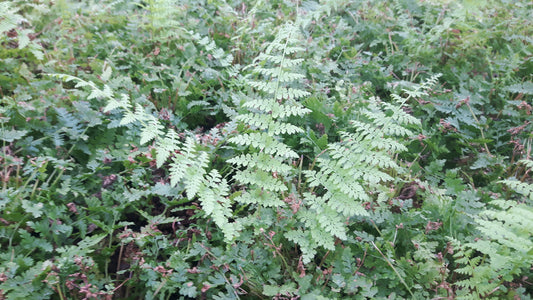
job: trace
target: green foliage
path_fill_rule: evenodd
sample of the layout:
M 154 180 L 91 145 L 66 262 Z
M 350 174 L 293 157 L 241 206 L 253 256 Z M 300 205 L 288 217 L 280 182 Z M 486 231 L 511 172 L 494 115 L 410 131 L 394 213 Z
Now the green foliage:
M 0 262 L 0 299 L 379 299 L 527 299 L 531 297 L 533 186 L 531 182 L 532 112 L 531 5 L 523 1 L 255 1 L 213 0 L 77 1 L 0 1 Z
M 512 281 L 530 272 L 530 268 L 533 263 L 533 257 L 530 250 L 533 245 L 531 238 L 531 226 L 530 221 L 533 216 L 533 210 L 528 205 L 512 203 L 512 201 L 496 200 L 491 203 L 501 210 L 485 210 L 476 221 L 483 238 L 463 245 L 456 242 L 459 251 L 453 256 L 457 258 L 456 262 L 465 266 L 455 269 L 455 273 L 468 275 L 468 279 L 461 280 L 455 283 L 460 288 L 458 295 L 469 296 L 473 295 L 477 298 L 492 296 L 504 295 L 507 290 L 504 284 Z M 481 255 L 473 256 L 473 250 L 478 251 Z
M 2 1 L 0 4 L 0 26 L 0 32 L 1 36 L 0 41 L 2 44 L 14 41 L 10 37 L 16 37 L 16 42 L 18 45 L 17 49 L 23 49 L 27 48 L 34 56 L 38 60 L 42 60 L 44 57 L 42 46 L 29 35 L 36 35 L 33 30 L 19 26 L 26 21 L 22 15 L 16 13 L 22 8 L 20 7 L 13 7 L 11 3 Z M 8 40 L 4 39 L 7 35 Z
M 457 258 L 456 262 L 464 266 L 456 269 L 455 273 L 467 275 L 470 277 L 459 281 L 455 284 L 460 288 L 458 295 L 473 295 L 477 298 L 502 295 L 507 291 L 505 284 L 513 281 L 517 278 L 531 271 L 531 266 L 533 262 L 533 256 L 531 252 L 533 245 L 531 234 L 533 211 L 532 207 L 528 205 L 533 199 L 531 194 L 532 184 L 524 183 L 517 181 L 506 180 L 500 181 L 526 197 L 528 204 L 507 200 L 494 200 L 490 203 L 495 208 L 483 210 L 476 219 L 477 227 L 482 237 L 476 241 L 462 244 L 458 241 L 454 241 L 459 250 L 454 256 Z M 523 160 L 522 162 L 526 167 L 531 168 L 531 160 Z M 474 250 L 481 254 L 474 256 Z
M 384 103 L 374 97 L 367 100 L 360 100 L 363 104 L 360 109 L 354 112 L 361 119 L 351 121 L 352 132 L 342 131 L 338 133 L 342 141 L 333 144 L 329 144 L 327 150 L 323 152 L 327 157 L 316 157 L 316 165 L 319 171 L 312 170 L 304 171 L 312 191 L 304 194 L 304 209 L 300 209 L 297 216 L 303 224 L 311 225 L 312 230 L 307 234 L 303 234 L 301 230 L 288 232 L 288 238 L 302 246 L 304 264 L 310 262 L 315 254 L 315 247 L 320 246 L 330 250 L 334 250 L 334 238 L 347 239 L 345 219 L 366 217 L 370 216 L 365 206 L 384 197 L 389 197 L 386 183 L 395 180 L 389 174 L 401 175 L 402 171 L 399 165 L 395 161 L 394 156 L 407 149 L 398 138 L 414 135 L 406 126 L 413 124 L 418 125 L 419 121 L 400 109 L 410 97 L 425 94 L 417 90 L 413 92 L 406 91 L 408 98 L 403 98 L 397 95 L 392 95 L 398 104 Z M 312 190 L 318 187 L 321 191 L 319 196 Z M 435 82 L 437 77 L 433 77 L 430 81 Z M 426 85 L 421 86 L 425 89 L 430 87 Z
M 250 146 L 250 152 L 233 157 L 227 161 L 238 167 L 245 167 L 237 171 L 234 177 L 239 183 L 250 187 L 234 199 L 238 202 L 249 204 L 257 204 L 269 207 L 279 207 L 285 204 L 276 196 L 268 196 L 264 199 L 252 196 L 264 193 L 268 194 L 287 191 L 288 187 L 284 183 L 287 177 L 294 176 L 294 169 L 287 159 L 298 159 L 298 154 L 283 142 L 283 138 L 302 132 L 302 129 L 285 121 L 290 117 L 300 117 L 309 112 L 298 100 L 310 93 L 298 88 L 298 82 L 305 76 L 291 71 L 303 60 L 298 58 L 290 58 L 304 49 L 294 46 L 298 41 L 298 27 L 289 24 L 280 28 L 279 32 L 263 53 L 257 57 L 253 65 L 252 75 L 261 76 L 257 79 L 245 78 L 243 83 L 255 89 L 246 97 L 242 107 L 249 111 L 236 115 L 236 120 L 245 124 L 248 128 L 243 134 L 232 137 L 227 141 L 246 148 Z

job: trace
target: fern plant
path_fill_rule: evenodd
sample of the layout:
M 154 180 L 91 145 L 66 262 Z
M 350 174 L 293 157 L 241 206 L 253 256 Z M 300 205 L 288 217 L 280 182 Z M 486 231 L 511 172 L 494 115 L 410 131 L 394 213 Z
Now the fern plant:
M 199 149 L 199 143 L 191 137 L 187 138 L 183 143 L 180 139 L 177 132 L 170 128 L 165 130 L 159 119 L 152 114 L 148 109 L 138 103 L 132 104 L 127 94 L 121 94 L 118 98 L 106 83 L 101 89 L 93 82 L 84 80 L 74 76 L 62 74 L 51 74 L 51 76 L 59 78 L 67 82 L 72 81 L 77 82 L 75 88 L 89 87 L 90 91 L 88 99 L 98 98 L 107 100 L 107 104 L 104 108 L 104 113 L 117 109 L 123 110 L 123 117 L 119 125 L 125 126 L 134 123 L 141 124 L 140 137 L 141 145 L 154 141 L 156 150 L 156 160 L 157 168 L 168 162 L 170 169 L 170 182 L 172 187 L 184 185 L 182 191 L 186 193 L 186 197 L 190 200 L 197 198 L 200 202 L 207 216 L 212 217 L 216 225 L 221 228 L 227 241 L 231 241 L 237 235 L 241 224 L 229 221 L 232 212 L 229 208 L 231 204 L 228 196 L 229 186 L 226 180 L 222 179 L 217 170 L 208 171 L 209 153 Z M 111 67 L 105 65 L 101 77 L 105 83 L 112 75 Z
M 17 36 L 18 48 L 21 49 L 28 48 L 31 53 L 39 60 L 42 60 L 44 57 L 43 49 L 41 45 L 35 40 L 30 39 L 30 34 L 36 34 L 30 29 L 25 29 L 20 27 L 18 24 L 27 21 L 25 18 L 17 13 L 21 8 L 12 8 L 11 3 L 2 1 L 0 4 L 0 34 L 4 35 L 4 32 L 12 31 L 13 30 L 17 33 L 13 36 Z
M 496 297 L 507 290 L 504 283 L 512 282 L 518 276 L 523 276 L 533 265 L 533 209 L 530 205 L 533 200 L 533 184 L 510 180 L 503 180 L 501 182 L 526 197 L 526 202 L 519 203 L 508 200 L 495 200 L 491 202 L 495 209 L 488 209 L 482 212 L 476 222 L 482 238 L 472 242 L 461 245 L 458 241 L 454 241 L 460 250 L 454 255 L 462 267 L 455 270 L 456 273 L 463 274 L 468 277 L 455 283 L 460 289 L 457 294 L 468 300 L 473 294 L 476 299 L 487 297 Z M 533 164 L 531 160 L 521 160 L 526 167 L 531 168 Z M 475 250 L 482 255 L 474 255 Z
M 533 204 L 533 184 L 528 184 L 527 182 L 523 182 L 518 180 L 507 179 L 499 182 L 504 184 L 513 190 L 524 196 L 523 200 L 529 204 Z M 526 159 L 518 160 L 518 163 L 526 168 L 527 172 L 525 172 L 526 175 L 533 170 L 533 160 Z
M 309 170 L 304 172 L 311 190 L 302 194 L 305 205 L 297 212 L 296 217 L 305 225 L 287 233 L 287 237 L 301 246 L 304 262 L 309 262 L 316 252 L 316 248 L 321 247 L 330 250 L 334 250 L 335 238 L 347 240 L 347 219 L 371 216 L 365 206 L 375 201 L 383 201 L 389 198 L 390 190 L 386 183 L 395 180 L 390 174 L 401 173 L 402 169 L 396 161 L 396 155 L 407 150 L 401 138 L 413 136 L 409 126 L 420 126 L 420 121 L 405 112 L 402 107 L 409 99 L 422 95 L 436 82 L 439 75 L 436 75 L 412 91 L 405 91 L 406 97 L 392 94 L 395 104 L 384 102 L 375 97 L 361 101 L 362 105 L 356 113 L 357 118 L 351 121 L 351 130 L 340 132 L 341 141 L 329 144 L 326 152 L 316 159 L 317 170 Z
M 289 190 L 284 179 L 293 173 L 294 167 L 290 164 L 291 160 L 298 159 L 298 154 L 283 142 L 283 137 L 303 132 L 304 130 L 286 121 L 291 117 L 300 117 L 311 111 L 301 104 L 298 100 L 308 95 L 308 92 L 299 88 L 297 83 L 306 76 L 293 71 L 304 59 L 291 57 L 305 49 L 295 46 L 298 42 L 298 28 L 290 23 L 281 28 L 275 38 L 268 46 L 265 52 L 259 55 L 252 66 L 254 71 L 243 80 L 246 85 L 253 87 L 255 91 L 244 97 L 245 101 L 241 104 L 246 111 L 235 118 L 247 127 L 247 132 L 230 138 L 229 142 L 245 148 L 251 148 L 248 152 L 232 158 L 228 161 L 240 169 L 235 173 L 235 179 L 241 184 L 247 186 L 247 190 L 234 199 L 242 204 L 258 204 L 265 207 L 280 207 L 285 205 L 280 195 Z
M 173 36 L 179 36 L 184 32 L 180 25 L 176 20 L 178 16 L 182 15 L 184 10 L 180 9 L 178 1 L 172 0 L 149 0 L 142 2 L 146 4 L 137 4 L 141 7 L 149 11 L 149 19 L 150 23 L 148 26 L 151 30 L 153 35 L 156 31 L 160 32 L 162 38 L 167 38 Z

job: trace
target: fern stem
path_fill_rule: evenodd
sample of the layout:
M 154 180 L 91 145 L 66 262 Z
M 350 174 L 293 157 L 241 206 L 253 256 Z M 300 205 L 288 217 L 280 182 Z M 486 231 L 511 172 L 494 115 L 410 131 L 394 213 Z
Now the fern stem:
M 422 155 L 422 154 L 427 147 L 427 144 L 424 144 L 424 146 L 420 151 L 412 162 L 410 162 L 410 164 L 407 171 L 408 171 L 409 175 L 411 171 L 411 169 L 412 167 L 417 160 L 419 160 Z
M 408 286 L 399 273 L 389 260 L 375 244 L 372 240 L 371 242 L 372 246 L 378 251 L 387 263 L 393 270 L 399 279 L 406 288 L 411 296 L 414 298 L 414 295 Z
M 32 191 L 29 198 L 32 199 L 33 199 L 34 196 L 37 189 L 37 187 L 39 183 L 39 179 L 37 179 L 32 189 Z M 40 192 L 39 195 L 37 196 L 40 196 Z
M 302 183 L 301 178 L 302 172 L 303 158 L 303 154 L 300 158 L 299 166 L 298 171 L 298 192 L 302 191 L 301 190 L 301 181 Z
M 370 222 L 371 222 L 373 226 L 376 230 L 381 237 L 382 235 L 382 233 L 381 232 L 373 220 L 370 220 Z
M 19 189 L 22 191 L 25 190 L 29 183 L 31 181 L 36 177 L 38 172 L 39 168 L 36 168 L 25 182 L 23 186 Z M 23 196 L 19 198 L 21 199 L 25 196 L 23 194 Z
M 165 278 L 158 287 L 154 293 L 153 295 L 154 299 L 155 297 L 160 291 L 164 286 L 166 284 L 167 280 L 166 278 Z
M 56 284 L 57 291 L 61 300 L 64 300 L 65 299 L 63 295 L 63 293 L 61 287 L 59 283 Z
M 3 182 L 3 186 L 2 191 L 5 192 L 7 188 L 7 179 L 6 181 L 7 176 L 7 172 L 8 166 L 6 156 L 7 158 L 7 154 L 6 141 L 4 140 L 2 141 L 3 155 L 3 160 L 4 168 L 2 180 Z M 1 130 L 4 131 L 4 123 L 2 122 Z
M 320 262 L 318 266 L 319 270 L 320 269 L 325 260 L 329 254 L 330 252 L 330 250 L 328 250 Z
M 353 276 L 356 276 L 361 267 L 363 266 L 367 255 L 367 251 L 368 247 L 366 247 L 365 251 L 364 249 L 364 254 L 362 259 L 358 266 L 358 267 L 353 274 Z
M 119 275 L 121 262 L 123 254 L 124 244 L 125 243 L 121 242 L 120 251 L 119 249 L 119 254 L 117 262 L 116 275 L 116 279 L 118 282 L 119 278 Z
M 279 64 L 278 70 L 278 74 L 280 74 L 282 70 L 286 56 L 286 53 L 289 42 L 290 38 L 289 40 L 290 34 L 289 37 L 286 38 L 285 45 L 283 48 L 282 58 Z M 274 96 L 275 101 L 279 92 L 280 84 L 280 80 L 276 80 L 276 85 L 274 95 Z M 292 28 L 291 30 L 291 35 L 292 33 Z
M 235 295 L 237 299 L 240 299 L 238 292 L 236 291 L 234 286 L 229 281 L 225 275 L 221 272 L 219 272 L 225 280 L 228 285 L 227 286 L 231 287 L 231 289 Z
M 13 262 L 15 255 L 15 249 L 16 248 L 12 247 L 13 239 L 15 235 L 18 231 L 18 229 L 25 220 L 26 218 L 26 216 L 24 216 L 21 221 L 18 222 L 15 227 L 9 239 L 8 245 L 8 249 L 11 249 L 12 256 L 10 261 Z

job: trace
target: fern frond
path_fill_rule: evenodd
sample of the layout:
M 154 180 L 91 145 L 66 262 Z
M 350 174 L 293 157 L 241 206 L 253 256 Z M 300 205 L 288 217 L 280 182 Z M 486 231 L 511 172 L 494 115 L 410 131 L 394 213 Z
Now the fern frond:
M 240 106 L 247 111 L 236 116 L 237 122 L 244 124 L 247 132 L 231 137 L 228 141 L 238 146 L 246 146 L 245 153 L 236 155 L 228 161 L 239 169 L 233 178 L 245 187 L 235 201 L 242 204 L 252 204 L 256 207 L 280 208 L 288 205 L 283 200 L 282 194 L 288 190 L 287 181 L 291 176 L 295 176 L 295 168 L 292 163 L 292 159 L 296 159 L 300 156 L 283 142 L 286 137 L 292 135 L 304 132 L 301 128 L 286 121 L 290 117 L 301 117 L 311 112 L 298 101 L 311 93 L 299 88 L 300 82 L 306 75 L 294 71 L 297 65 L 301 64 L 304 60 L 288 56 L 296 56 L 300 49 L 295 27 L 291 25 L 281 26 L 277 35 L 264 52 L 255 59 L 253 64 L 244 69 L 251 69 L 251 74 L 244 77 L 243 83 L 252 88 L 253 92 L 244 97 L 237 97 L 243 100 Z
M 302 259 L 303 263 L 309 263 L 313 259 L 317 252 L 316 251 L 319 245 L 312 240 L 308 231 L 304 231 L 300 229 L 296 230 L 291 230 L 287 232 L 284 236 L 290 241 L 294 242 L 294 243 L 299 245 L 302 253 Z
M 391 138 L 384 138 L 380 139 L 375 139 L 370 141 L 370 146 L 376 149 L 383 150 L 388 152 L 399 153 L 404 152 L 408 150 L 406 146 L 400 143 L 396 140 Z
M 265 130 L 270 135 L 289 134 L 300 133 L 304 130 L 300 128 L 291 124 L 273 120 L 272 115 L 266 115 L 260 114 L 250 113 L 237 116 L 236 120 L 247 123 L 252 126 L 259 130 Z
M 533 263 L 533 255 L 530 251 L 533 247 L 533 208 L 525 204 L 507 200 L 497 200 L 490 202 L 498 209 L 488 209 L 482 212 L 476 220 L 477 228 L 482 234 L 483 238 L 467 244 L 457 252 L 456 256 L 463 256 L 455 261 L 464 266 L 455 271 L 471 276 L 456 285 L 476 291 L 477 295 L 484 296 L 506 282 L 512 281 L 525 270 L 529 269 Z M 471 257 L 474 250 L 484 255 Z
M 520 93 L 529 95 L 533 95 L 533 82 L 529 81 L 519 83 L 508 86 L 504 89 L 508 91 L 509 92 L 518 94 Z
M 287 117 L 293 116 L 297 116 L 302 117 L 307 114 L 308 114 L 312 111 L 311 110 L 306 108 L 301 104 L 299 102 L 291 101 L 287 101 L 287 103 L 278 105 L 277 106 L 273 106 L 272 109 L 271 113 L 273 118 L 281 118 L 283 119 Z
M 401 106 L 395 106 L 391 104 L 386 102 L 382 102 L 381 104 L 384 109 L 392 112 L 392 117 L 391 115 L 392 120 L 396 121 L 400 125 L 409 125 L 411 124 L 416 125 L 421 125 L 421 121 L 413 116 L 407 113 L 403 110 Z M 402 98 L 397 95 L 393 94 L 392 98 L 400 99 Z
M 89 87 L 91 91 L 88 99 L 104 97 L 108 100 L 104 110 L 109 111 L 119 108 L 124 109 L 124 114 L 120 124 L 125 125 L 137 122 L 141 124 L 140 144 L 144 144 L 154 140 L 156 148 L 156 163 L 159 168 L 173 155 L 170 165 L 170 187 L 178 189 L 178 187 L 184 189 L 189 199 L 197 197 L 207 216 L 212 218 L 216 225 L 222 230 L 226 241 L 230 242 L 238 235 L 242 224 L 228 221 L 232 217 L 231 202 L 228 196 L 229 186 L 216 170 L 207 171 L 210 160 L 208 152 L 199 150 L 197 142 L 189 136 L 182 145 L 178 134 L 173 130 L 169 130 L 165 133 L 165 126 L 139 103 L 134 104 L 135 108 L 133 111 L 128 95 L 123 94 L 120 99 L 115 98 L 112 90 L 106 84 L 102 90 L 95 83 L 72 76 L 60 74 L 51 74 L 51 76 L 67 81 L 76 81 L 76 88 Z M 58 109 L 58 116 L 63 119 L 64 123 L 68 123 L 75 127 L 77 120 L 69 116 L 68 112 Z M 134 200 L 139 199 L 134 197 L 143 196 L 141 192 L 127 196 Z M 109 68 L 104 71 L 104 80 L 111 75 Z M 288 152 L 285 148 L 279 148 L 271 151 Z M 272 143 L 272 148 L 276 148 L 276 144 Z
M 30 43 L 30 39 L 28 35 L 29 34 L 33 32 L 31 30 L 25 29 L 26 30 L 21 30 L 19 31 L 18 40 L 19 45 L 18 46 L 19 49 L 23 49 L 27 47 Z
M 109 112 L 113 110 L 118 108 L 122 108 L 126 110 L 131 110 L 132 106 L 130 102 L 129 96 L 126 94 L 121 94 L 121 96 L 119 100 L 115 99 L 117 98 L 111 97 L 108 101 L 108 102 L 104 108 L 104 112 Z
M 243 104 L 243 107 L 260 110 L 267 113 L 271 113 L 272 118 L 285 118 L 291 116 L 304 116 L 312 111 L 304 107 L 301 103 L 293 101 L 287 101 L 287 103 L 280 104 L 274 99 L 258 99 L 249 101 Z
M 193 139 L 189 137 L 186 140 L 179 154 L 176 154 L 170 166 L 170 170 L 171 186 L 175 186 L 186 177 L 186 184 L 190 190 L 187 191 L 190 198 L 194 197 L 201 181 L 201 177 L 205 174 L 205 166 L 207 165 L 208 159 L 207 155 L 204 151 L 199 153 L 196 149 L 197 145 Z
M 282 82 L 290 82 L 303 79 L 305 78 L 305 75 L 299 73 L 295 73 L 275 68 L 270 68 L 256 67 L 255 69 L 254 67 L 254 72 L 258 72 L 257 73 L 267 77 L 272 77 L 276 78 L 277 81 Z
M 369 216 L 369 214 L 361 203 L 353 201 L 348 197 L 347 197 L 342 193 L 330 193 L 323 197 L 330 199 L 326 204 L 338 213 L 346 217 L 357 216 Z
M 272 133 L 273 135 L 288 134 L 303 133 L 304 131 L 303 129 L 294 125 L 287 123 L 273 121 L 268 124 L 268 132 Z
M 270 122 L 273 121 L 271 116 L 264 114 L 250 113 L 246 113 L 248 114 L 242 114 L 236 117 L 236 120 L 247 124 L 255 129 L 262 130 L 264 130 L 268 128 Z
M 366 217 L 372 214 L 364 208 L 366 203 L 374 201 L 386 201 L 387 193 L 378 191 L 388 191 L 387 183 L 394 180 L 390 172 L 403 172 L 396 160 L 395 155 L 408 149 L 401 138 L 414 135 L 411 129 L 406 127 L 420 126 L 420 121 L 404 112 L 401 106 L 405 104 L 407 99 L 396 95 L 397 104 L 384 103 L 375 98 L 365 99 L 365 104 L 361 105 L 357 114 L 363 117 L 350 121 L 351 127 L 349 131 L 340 132 L 341 142 L 329 144 L 325 153 L 315 159 L 316 170 L 303 171 L 308 186 L 312 188 L 319 187 L 320 194 L 316 195 L 308 193 L 304 194 L 304 200 L 305 208 L 301 208 L 297 213 L 297 217 L 305 226 L 306 230 L 311 230 L 311 234 L 305 235 L 306 231 L 294 231 L 287 237 L 300 245 L 304 258 L 308 258 L 313 253 L 313 245 L 325 247 L 327 250 L 331 245 L 326 239 L 333 237 L 341 239 L 347 239 L 345 219 L 355 217 Z
M 270 93 L 274 94 L 274 99 L 279 100 L 294 99 L 298 99 L 310 95 L 310 93 L 306 91 L 294 88 L 281 87 L 279 80 L 269 82 L 249 80 L 248 84 L 254 88 L 265 93 Z
M 377 121 L 378 125 L 383 125 L 383 133 L 386 135 L 401 136 L 405 136 L 405 137 L 409 136 L 413 136 L 413 132 L 410 130 L 405 128 L 400 125 L 388 123 L 380 124 L 382 122 L 378 122 Z
M 113 97 L 113 94 L 111 89 L 108 85 L 104 85 L 104 88 L 101 90 L 97 88 L 96 87 L 95 85 L 91 85 L 92 89 L 91 93 L 88 97 L 89 101 L 91 99 L 101 98 L 105 99 Z
M 322 228 L 331 235 L 335 236 L 342 240 L 347 240 L 346 232 L 346 228 L 343 223 L 345 221 L 337 212 L 337 211 L 333 209 L 328 206 L 324 206 L 324 210 L 317 215 L 320 226 Z
M 135 109 L 136 110 L 127 110 L 124 115 L 121 121 L 120 120 L 120 125 L 122 126 L 136 122 L 143 122 L 147 120 L 149 120 L 154 117 L 148 114 L 147 114 L 144 108 L 141 104 L 137 103 L 136 102 Z
M 529 160 L 523 159 L 524 160 L 519 160 L 518 163 L 520 163 L 524 165 L 529 169 L 533 169 L 533 160 Z
M 79 119 L 66 110 L 64 107 L 56 107 L 55 110 L 57 114 L 59 121 L 61 125 L 62 126 L 73 129 L 77 134 L 81 134 L 82 130 L 81 126 L 79 122 Z
M 438 83 L 438 79 L 442 76 L 441 72 L 433 75 L 425 81 L 418 85 L 413 89 L 403 89 L 402 91 L 408 95 L 408 97 L 403 99 L 402 101 L 397 103 L 404 105 L 402 104 L 405 103 L 407 99 L 411 98 L 415 98 L 427 95 L 427 91 Z

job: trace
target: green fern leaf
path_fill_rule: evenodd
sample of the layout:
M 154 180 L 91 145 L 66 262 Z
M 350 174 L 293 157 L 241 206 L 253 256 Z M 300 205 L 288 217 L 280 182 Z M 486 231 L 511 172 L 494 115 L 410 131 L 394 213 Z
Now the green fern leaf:
M 3 34 L 3 33 L 11 30 L 17 27 L 17 23 L 21 20 L 23 20 L 23 17 L 15 13 L 20 9 L 14 8 L 13 9 L 9 3 L 10 2 L 0 2 L 0 33 Z
M 284 236 L 290 241 L 294 242 L 294 243 L 299 245 L 302 253 L 302 260 L 304 264 L 310 263 L 316 254 L 316 248 L 319 246 L 315 243 L 312 243 L 308 232 L 304 232 L 303 230 L 299 229 L 297 230 L 291 230 L 287 232 Z
M 174 130 L 169 130 L 164 138 L 158 139 L 156 145 L 156 149 L 157 153 L 156 158 L 156 164 L 159 169 L 166 161 L 170 156 L 170 155 L 179 149 L 179 137 Z
M 529 81 L 525 82 L 511 85 L 505 88 L 505 90 L 509 92 L 518 94 L 520 93 L 524 94 L 533 95 L 533 82 Z
M 254 185 L 255 186 L 264 189 L 277 192 L 280 191 L 286 191 L 287 189 L 283 182 L 273 177 L 272 173 L 259 170 L 252 171 L 247 169 L 235 175 L 235 179 L 244 184 Z
M 243 166 L 249 168 L 256 168 L 268 172 L 276 172 L 282 174 L 288 174 L 293 168 L 282 161 L 280 161 L 265 153 L 255 153 L 251 154 L 244 154 L 233 158 L 227 161 L 238 166 Z
M 279 157 L 288 158 L 298 158 L 298 154 L 284 144 L 276 140 L 276 139 L 264 132 L 254 132 L 252 133 L 243 134 L 230 138 L 228 141 L 235 144 L 245 146 L 251 146 L 267 154 L 274 155 Z
M 106 113 L 118 108 L 123 108 L 127 110 L 131 109 L 131 105 L 130 103 L 129 96 L 126 94 L 121 94 L 121 98 L 122 99 L 118 100 L 113 97 L 110 98 L 103 110 Z
M 164 127 L 154 116 L 150 121 L 144 124 L 143 123 L 143 128 L 141 132 L 140 139 L 140 144 L 143 145 L 156 138 L 164 135 L 163 131 Z

